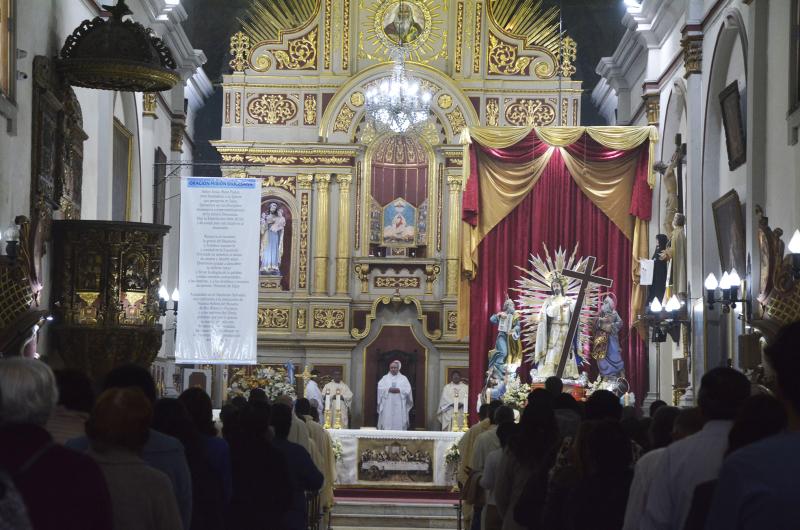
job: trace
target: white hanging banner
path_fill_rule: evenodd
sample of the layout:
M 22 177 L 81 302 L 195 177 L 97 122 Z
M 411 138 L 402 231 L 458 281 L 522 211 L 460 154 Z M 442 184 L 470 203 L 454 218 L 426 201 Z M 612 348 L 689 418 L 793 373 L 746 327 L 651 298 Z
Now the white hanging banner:
M 181 180 L 181 198 L 179 282 L 180 310 L 178 315 L 175 357 L 177 363 L 208 364 L 255 364 L 257 360 L 256 343 L 259 282 L 260 206 L 261 185 L 258 179 L 188 177 Z

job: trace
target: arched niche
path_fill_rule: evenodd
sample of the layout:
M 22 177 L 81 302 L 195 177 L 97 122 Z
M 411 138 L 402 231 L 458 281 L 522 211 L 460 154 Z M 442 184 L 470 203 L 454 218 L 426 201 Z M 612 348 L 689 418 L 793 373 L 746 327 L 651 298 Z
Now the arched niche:
M 298 281 L 297 275 L 299 226 L 300 220 L 296 199 L 293 195 L 285 190 L 275 187 L 263 187 L 261 195 L 261 216 L 269 215 L 270 204 L 275 203 L 279 209 L 283 209 L 283 216 L 285 220 L 278 222 L 284 225 L 279 273 L 272 271 L 265 270 L 264 263 L 265 246 L 268 242 L 268 234 L 262 230 L 259 245 L 259 277 L 261 288 L 273 291 L 289 291 L 297 289 Z
M 325 107 L 320 123 L 319 135 L 322 142 L 337 143 L 351 143 L 356 134 L 356 129 L 361 122 L 364 115 L 364 95 L 369 87 L 391 76 L 393 63 L 383 63 L 364 70 L 340 87 Z M 439 123 L 443 124 L 444 133 L 443 143 L 453 144 L 458 143 L 460 133 L 464 127 L 479 125 L 479 117 L 470 100 L 450 78 L 432 67 L 414 62 L 406 62 L 406 70 L 432 92 L 431 112 Z

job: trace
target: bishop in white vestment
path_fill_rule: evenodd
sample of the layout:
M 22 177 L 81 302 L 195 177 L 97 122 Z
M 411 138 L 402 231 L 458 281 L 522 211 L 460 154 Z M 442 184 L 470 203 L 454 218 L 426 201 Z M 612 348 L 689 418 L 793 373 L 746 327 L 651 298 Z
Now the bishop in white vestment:
M 379 381 L 377 399 L 379 418 L 377 428 L 381 430 L 407 430 L 409 426 L 409 412 L 413 405 L 412 389 L 407 378 L 400 373 L 401 363 L 397 361 L 391 361 L 389 368 L 389 372 Z
M 331 410 L 330 415 L 331 426 L 335 424 L 335 414 L 339 412 L 341 427 L 346 429 L 349 425 L 349 412 L 353 397 L 353 393 L 347 384 L 344 383 L 341 378 L 341 372 L 337 370 L 333 375 L 333 380 L 327 383 L 322 389 L 323 401 L 324 404 L 330 403 Z M 337 391 L 339 396 L 338 403 L 339 408 L 337 412 Z M 325 414 L 330 414 L 326 409 Z
M 457 427 L 461 427 L 464 420 L 463 417 L 468 396 L 468 386 L 462 382 L 458 371 L 452 371 L 451 380 L 444 388 L 442 392 L 437 412 L 438 418 L 441 424 L 442 431 L 451 431 L 453 427 L 452 423 L 455 413 L 456 421 L 458 422 Z

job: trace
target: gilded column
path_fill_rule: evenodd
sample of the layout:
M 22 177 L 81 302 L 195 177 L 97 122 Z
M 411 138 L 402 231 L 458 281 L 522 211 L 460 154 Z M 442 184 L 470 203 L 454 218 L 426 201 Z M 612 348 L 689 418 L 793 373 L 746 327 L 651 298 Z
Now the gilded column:
M 454 297 L 458 295 L 459 272 L 459 250 L 461 223 L 461 204 L 462 176 L 460 172 L 447 174 L 447 180 L 449 192 L 449 199 L 448 210 L 449 214 L 448 229 L 446 292 L 446 296 L 450 297 Z
M 336 294 L 346 294 L 348 290 L 350 248 L 350 233 L 351 229 L 350 224 L 350 185 L 352 181 L 352 174 L 341 174 L 336 176 L 336 180 L 339 185 L 338 235 L 337 240 L 336 275 Z
M 315 222 L 314 261 L 314 277 L 313 294 L 327 294 L 328 288 L 328 247 L 330 230 L 329 229 L 329 185 L 331 178 L 330 174 L 315 174 L 315 183 L 317 191 L 317 199 L 315 211 Z

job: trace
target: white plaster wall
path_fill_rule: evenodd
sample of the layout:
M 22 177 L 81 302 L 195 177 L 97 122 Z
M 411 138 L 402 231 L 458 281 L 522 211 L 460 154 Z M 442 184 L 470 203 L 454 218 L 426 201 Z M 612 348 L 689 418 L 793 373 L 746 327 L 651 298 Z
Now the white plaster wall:
M 766 196 L 765 213 L 769 217 L 771 226 L 783 228 L 788 238 L 795 229 L 800 228 L 800 185 L 797 180 L 800 176 L 800 144 L 792 146 L 788 144 L 786 117 L 789 110 L 789 61 L 791 18 L 790 1 L 769 3 L 769 22 L 770 38 L 768 48 L 767 121 L 770 125 L 767 129 L 767 171 L 763 176 L 766 186 Z

